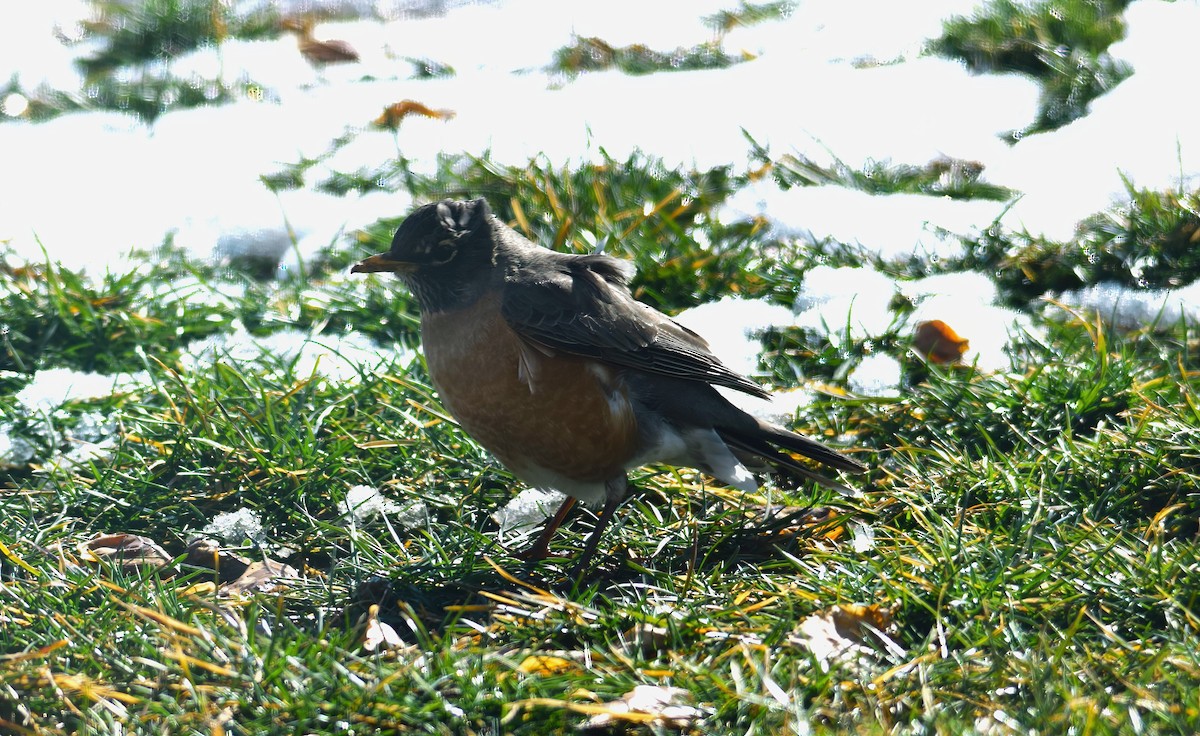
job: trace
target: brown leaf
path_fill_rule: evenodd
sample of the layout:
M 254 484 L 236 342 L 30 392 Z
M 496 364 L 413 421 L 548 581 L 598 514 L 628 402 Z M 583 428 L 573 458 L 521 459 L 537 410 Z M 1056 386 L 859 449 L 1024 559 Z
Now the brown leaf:
M 961 337 L 945 322 L 936 319 L 918 323 L 914 329 L 912 348 L 932 363 L 939 364 L 958 363 L 969 349 L 969 340 Z
M 299 572 L 290 566 L 273 560 L 267 560 L 252 562 L 240 577 L 220 587 L 219 594 L 229 594 L 272 593 L 277 591 L 280 587 L 284 587 L 281 581 L 300 578 Z
M 378 118 L 373 121 L 374 126 L 391 130 L 396 130 L 400 125 L 403 119 L 411 115 L 418 115 L 433 119 L 449 120 L 455 117 L 456 113 L 452 110 L 446 109 L 433 109 L 418 101 L 407 99 L 389 105 Z
M 301 578 L 300 573 L 293 567 L 269 558 L 254 560 L 227 550 L 222 550 L 215 540 L 207 538 L 197 538 L 188 544 L 186 562 L 196 567 L 214 570 L 220 585 L 218 593 L 222 595 L 264 593 L 276 592 L 282 580 Z
M 233 581 L 240 577 L 250 565 L 251 560 L 228 550 L 221 550 L 219 543 L 213 539 L 205 537 L 200 537 L 190 541 L 187 547 L 185 562 L 195 567 L 211 570 L 217 572 L 217 581 L 223 583 Z
M 125 533 L 98 534 L 98 535 L 80 544 L 77 550 L 83 560 L 94 563 L 105 563 L 117 566 L 127 571 L 162 568 L 170 563 L 173 559 L 164 549 L 152 540 L 143 536 Z

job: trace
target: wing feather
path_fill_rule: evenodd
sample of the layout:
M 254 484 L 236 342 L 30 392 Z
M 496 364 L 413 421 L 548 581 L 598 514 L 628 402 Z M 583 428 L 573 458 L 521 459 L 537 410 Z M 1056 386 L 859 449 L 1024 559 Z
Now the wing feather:
M 551 261 L 534 269 L 516 269 L 509 274 L 503 294 L 502 313 L 509 325 L 526 340 L 556 350 L 592 358 L 624 367 L 731 388 L 765 398 L 769 394 L 761 387 L 723 365 L 699 335 L 633 298 L 626 283 L 630 272 L 621 261 L 604 256 L 575 256 L 547 253 L 540 256 Z

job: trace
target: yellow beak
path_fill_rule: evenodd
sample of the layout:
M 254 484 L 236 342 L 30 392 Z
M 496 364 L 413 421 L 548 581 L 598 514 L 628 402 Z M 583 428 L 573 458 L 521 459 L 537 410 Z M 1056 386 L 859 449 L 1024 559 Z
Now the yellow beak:
M 369 257 L 352 267 L 351 273 L 391 272 L 396 273 L 411 273 L 415 271 L 417 266 L 411 262 L 394 260 L 389 258 L 388 254 L 378 254 Z

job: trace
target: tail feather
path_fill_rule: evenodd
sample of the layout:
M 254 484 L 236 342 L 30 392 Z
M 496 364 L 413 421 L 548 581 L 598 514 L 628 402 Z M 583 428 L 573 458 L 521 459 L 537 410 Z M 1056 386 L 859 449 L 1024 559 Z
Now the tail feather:
M 827 466 L 852 473 L 862 473 L 868 469 L 864 464 L 812 439 L 780 427 L 759 420 L 758 426 L 764 442 L 780 446 Z
M 641 371 L 624 370 L 623 377 L 638 408 L 643 414 L 646 431 L 652 433 L 656 428 L 665 435 L 675 433 L 689 447 L 673 460 L 668 461 L 712 471 L 725 467 L 724 480 L 732 485 L 752 483 L 733 472 L 742 467 L 774 466 L 791 474 L 845 492 L 845 487 L 819 474 L 796 456 L 802 456 L 829 468 L 859 474 L 867 469 L 862 463 L 814 440 L 757 418 L 737 407 L 713 387 L 700 382 Z M 723 444 L 724 448 L 713 448 L 707 444 L 709 437 L 716 444 Z M 736 457 L 722 457 L 723 452 L 732 452 Z M 664 460 L 658 456 L 646 459 Z
M 816 472 L 795 458 L 777 448 L 781 447 L 834 469 L 855 473 L 865 472 L 867 466 L 816 441 L 793 432 L 759 421 L 756 434 L 750 435 L 718 429 L 718 434 L 733 451 L 761 458 L 779 469 L 844 494 L 854 494 L 850 488 Z

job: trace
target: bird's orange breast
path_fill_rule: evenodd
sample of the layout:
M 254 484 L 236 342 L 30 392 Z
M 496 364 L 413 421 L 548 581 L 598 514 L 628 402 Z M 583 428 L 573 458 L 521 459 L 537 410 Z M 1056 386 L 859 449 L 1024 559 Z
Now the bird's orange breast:
M 523 470 L 536 466 L 578 481 L 604 481 L 619 475 L 636 452 L 637 422 L 626 392 L 614 371 L 594 361 L 561 353 L 549 355 L 529 347 L 524 348 L 526 367 L 522 368 L 522 339 L 504 322 L 496 297 L 485 297 L 463 310 L 422 315 L 422 340 L 429 371 L 445 405 L 461 426 L 519 477 Z

